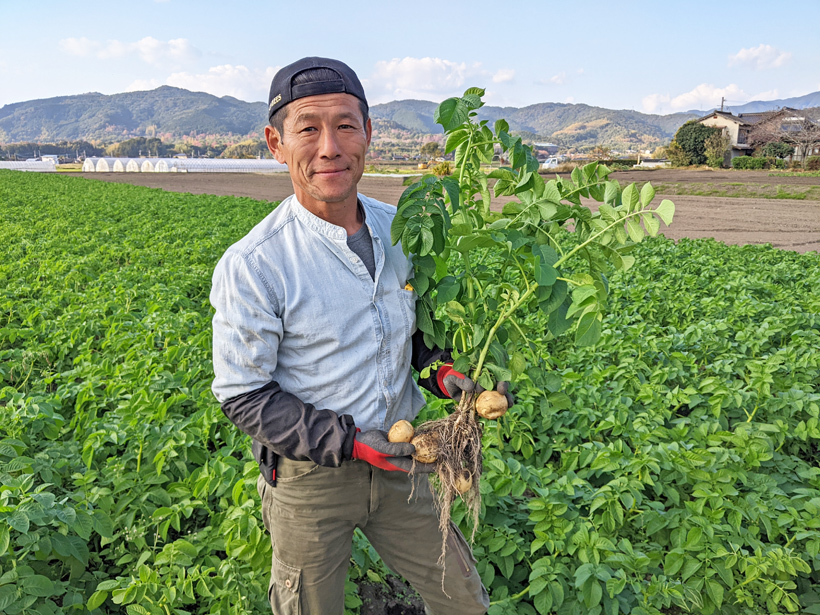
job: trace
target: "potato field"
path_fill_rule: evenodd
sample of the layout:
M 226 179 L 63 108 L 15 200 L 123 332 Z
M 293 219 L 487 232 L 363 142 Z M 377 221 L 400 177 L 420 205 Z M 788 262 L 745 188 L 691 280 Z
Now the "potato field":
M 612 275 L 600 339 L 594 346 L 578 347 L 570 335 L 529 337 L 521 347 L 532 359 L 514 381 L 515 407 L 483 430 L 484 470 L 481 480 L 482 509 L 473 544 L 478 569 L 491 595 L 491 614 L 630 615 L 820 613 L 820 254 L 779 251 L 767 246 L 728 246 L 709 239 L 671 241 L 658 235 L 636 245 L 634 267 Z M 245 198 L 182 194 L 62 176 L 0 172 L 0 613 L 148 615 L 266 614 L 271 547 L 262 522 L 250 441 L 225 418 L 212 394 L 210 276 L 220 255 L 268 213 L 274 204 Z M 364 609 L 358 585 L 382 582 L 389 574 L 362 536 L 356 535 L 346 598 L 349 615 Z M 445 402 L 432 399 L 417 421 L 444 416 Z M 473 529 L 459 500 L 452 513 L 468 537 Z M 494 255 L 479 251 L 480 262 L 492 265 Z

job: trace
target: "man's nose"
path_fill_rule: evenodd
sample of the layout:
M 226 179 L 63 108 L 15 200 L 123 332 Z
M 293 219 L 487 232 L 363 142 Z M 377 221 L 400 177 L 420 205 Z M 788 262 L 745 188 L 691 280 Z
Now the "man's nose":
M 320 148 L 319 153 L 321 157 L 334 158 L 341 155 L 341 149 L 338 140 L 338 136 L 334 130 L 330 129 L 324 131 L 323 129 L 320 140 Z

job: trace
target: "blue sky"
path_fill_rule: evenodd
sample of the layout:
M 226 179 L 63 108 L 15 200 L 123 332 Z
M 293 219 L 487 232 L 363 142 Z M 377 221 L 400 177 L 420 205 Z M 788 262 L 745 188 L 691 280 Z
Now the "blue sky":
M 96 91 L 107 94 L 153 88 L 165 84 L 253 101 L 266 100 L 270 80 L 276 69 L 306 55 L 331 56 L 347 62 L 361 77 L 371 104 L 409 98 L 439 101 L 472 86 L 485 87 L 487 104 L 521 106 L 541 102 L 571 102 L 656 113 L 712 108 L 724 96 L 730 104 L 790 97 L 820 91 L 820 0 L 723 2 L 587 1 L 450 2 L 332 1 L 213 0 L 39 1 L 0 0 L 0 23 L 4 24 L 0 45 L 0 104 Z

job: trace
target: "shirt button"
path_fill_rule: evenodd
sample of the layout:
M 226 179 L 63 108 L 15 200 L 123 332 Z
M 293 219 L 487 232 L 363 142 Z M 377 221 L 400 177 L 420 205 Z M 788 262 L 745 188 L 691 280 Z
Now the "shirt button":
M 286 588 L 291 588 L 292 584 L 292 582 L 290 579 L 286 579 L 285 584 Z
M 358 258 L 354 257 L 351 259 L 354 264 L 358 264 L 360 262 Z

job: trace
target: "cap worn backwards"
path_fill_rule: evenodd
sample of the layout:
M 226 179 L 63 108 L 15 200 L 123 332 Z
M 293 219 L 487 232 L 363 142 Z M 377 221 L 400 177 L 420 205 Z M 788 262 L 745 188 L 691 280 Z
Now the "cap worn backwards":
M 310 96 L 333 93 L 346 93 L 355 96 L 367 105 L 367 101 L 361 83 L 353 70 L 341 61 L 318 57 L 306 57 L 280 69 L 273 78 L 270 89 L 268 114 L 269 120 L 276 111 L 295 100 Z M 316 68 L 327 69 L 335 73 L 337 77 L 327 80 L 298 84 L 294 84 L 294 79 L 299 73 Z

